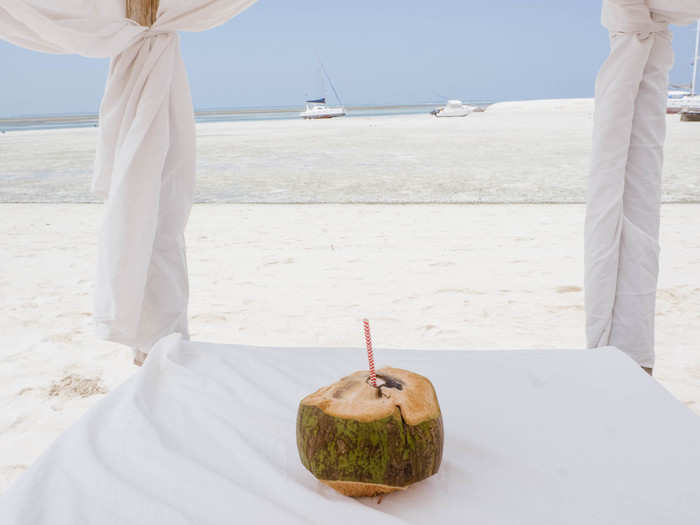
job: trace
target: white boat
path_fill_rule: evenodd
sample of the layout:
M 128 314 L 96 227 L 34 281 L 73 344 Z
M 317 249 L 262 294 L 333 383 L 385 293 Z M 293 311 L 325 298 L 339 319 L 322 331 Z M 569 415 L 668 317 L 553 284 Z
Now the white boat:
M 700 121 L 700 96 L 694 95 L 696 96 L 688 96 L 683 98 L 681 102 L 682 106 L 681 112 L 681 120 L 686 121 Z
M 700 96 L 697 95 L 696 88 L 698 61 L 700 58 L 700 19 L 697 24 L 695 51 L 693 59 L 693 70 L 691 82 L 691 90 L 689 95 L 681 99 L 681 121 L 700 121 Z
M 449 100 L 446 106 L 435 109 L 432 114 L 437 117 L 464 117 L 473 112 L 475 108 L 472 106 L 463 104 L 460 100 Z
M 325 97 L 306 101 L 306 109 L 300 113 L 300 117 L 307 119 L 324 119 L 345 116 L 346 112 L 339 95 L 334 85 L 319 57 L 319 62 L 321 77 L 321 82 L 323 82 L 323 77 L 325 77 L 332 90 L 339 105 L 337 106 L 327 106 Z
M 684 99 L 690 95 L 689 91 L 673 90 L 668 92 L 667 111 L 668 114 L 675 114 L 680 113 L 683 107 L 683 103 Z
M 327 106 L 325 97 L 320 99 L 306 101 L 306 107 L 305 111 L 301 112 L 300 116 L 305 119 L 323 119 L 343 116 L 347 114 L 343 106 Z

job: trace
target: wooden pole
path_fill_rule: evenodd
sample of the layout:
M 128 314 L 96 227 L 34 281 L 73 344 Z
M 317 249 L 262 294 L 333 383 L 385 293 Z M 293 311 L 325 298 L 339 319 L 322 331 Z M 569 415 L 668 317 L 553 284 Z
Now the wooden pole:
M 126 0 L 126 16 L 131 19 L 135 20 L 139 24 L 143 26 L 152 26 L 155 21 L 159 4 L 159 0 Z
M 159 0 L 126 0 L 126 14 L 127 18 L 134 20 L 140 25 L 150 27 L 155 22 L 159 5 Z M 138 366 L 143 366 L 146 356 L 148 355 L 134 348 L 134 364 Z

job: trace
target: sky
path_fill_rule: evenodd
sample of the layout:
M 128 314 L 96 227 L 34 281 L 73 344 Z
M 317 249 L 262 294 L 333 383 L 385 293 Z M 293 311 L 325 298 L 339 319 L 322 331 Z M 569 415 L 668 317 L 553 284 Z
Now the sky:
M 608 50 L 608 34 L 600 25 L 600 2 L 593 0 L 494 0 L 484 1 L 446 0 L 356 0 L 349 2 L 321 0 L 262 0 L 222 27 L 200 33 L 182 34 L 183 54 L 190 78 L 196 109 L 302 105 L 305 98 L 325 95 L 334 102 L 331 89 L 321 83 L 318 62 L 321 58 L 345 105 L 415 104 L 457 98 L 467 101 L 485 101 L 582 97 L 592 97 L 595 75 Z M 109 61 L 79 57 L 49 55 L 23 50 L 0 40 L 0 70 L 6 72 L 0 79 L 0 116 L 79 113 L 95 113 L 100 105 Z M 694 28 L 674 28 L 677 61 L 671 76 L 673 82 L 688 83 L 694 43 Z

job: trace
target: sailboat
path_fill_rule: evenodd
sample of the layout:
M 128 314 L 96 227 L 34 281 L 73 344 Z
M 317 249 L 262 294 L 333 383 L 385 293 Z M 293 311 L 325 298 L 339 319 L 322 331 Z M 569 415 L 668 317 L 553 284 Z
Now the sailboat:
M 305 119 L 321 119 L 337 117 L 346 115 L 345 109 L 341 106 L 327 106 L 325 97 L 320 99 L 310 100 L 306 100 L 306 109 L 300 113 L 300 116 Z
M 331 87 L 340 106 L 328 106 L 325 97 L 309 100 L 306 101 L 306 107 L 304 111 L 300 113 L 300 117 L 307 119 L 325 119 L 343 116 L 345 116 L 346 112 L 335 87 L 323 64 L 319 58 L 319 63 L 321 71 L 327 80 Z
M 693 71 L 691 83 L 691 90 L 689 96 L 685 97 L 681 100 L 681 121 L 700 121 L 700 96 L 697 95 L 696 88 L 698 61 L 700 58 L 700 20 L 697 21 L 697 26 L 695 52 L 693 59 Z

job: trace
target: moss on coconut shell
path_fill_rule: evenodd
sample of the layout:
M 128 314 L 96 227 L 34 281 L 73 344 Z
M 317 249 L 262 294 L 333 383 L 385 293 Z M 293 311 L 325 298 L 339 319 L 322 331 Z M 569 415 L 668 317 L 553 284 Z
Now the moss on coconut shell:
M 387 382 L 398 387 L 379 389 L 368 386 L 362 373 L 354 374 L 305 398 L 299 406 L 297 421 L 297 444 L 301 460 L 305 467 L 320 480 L 349 496 L 366 496 L 399 490 L 437 473 L 441 462 L 443 447 L 443 424 L 433 387 L 428 380 L 416 374 L 398 369 L 385 369 L 388 373 L 383 377 Z

